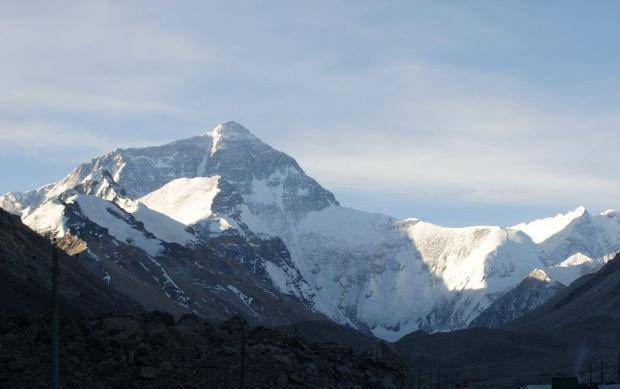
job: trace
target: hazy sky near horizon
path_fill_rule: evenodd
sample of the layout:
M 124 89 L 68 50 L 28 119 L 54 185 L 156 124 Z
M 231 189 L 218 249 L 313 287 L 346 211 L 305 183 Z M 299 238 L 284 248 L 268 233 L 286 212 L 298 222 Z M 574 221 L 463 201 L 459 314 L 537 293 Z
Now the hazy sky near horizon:
M 2 1 L 0 9 L 0 192 L 28 190 L 59 179 L 76 165 L 118 147 L 152 145 L 205 132 L 221 121 L 236 120 L 269 144 L 294 156 L 308 173 L 333 192 L 343 205 L 405 217 L 417 217 L 444 225 L 498 224 L 507 225 L 584 205 L 594 212 L 620 206 L 620 23 L 620 1 L 340 1 L 250 1 L 124 2 L 116 1 L 58 2 Z

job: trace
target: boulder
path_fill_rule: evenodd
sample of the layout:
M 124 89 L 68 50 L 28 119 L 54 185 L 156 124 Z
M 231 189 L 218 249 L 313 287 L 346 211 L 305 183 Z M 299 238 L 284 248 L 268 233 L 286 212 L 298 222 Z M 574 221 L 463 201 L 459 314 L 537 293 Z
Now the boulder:
M 150 367 L 147 366 L 140 369 L 140 377 L 144 379 L 153 379 L 158 377 L 160 373 L 157 369 Z

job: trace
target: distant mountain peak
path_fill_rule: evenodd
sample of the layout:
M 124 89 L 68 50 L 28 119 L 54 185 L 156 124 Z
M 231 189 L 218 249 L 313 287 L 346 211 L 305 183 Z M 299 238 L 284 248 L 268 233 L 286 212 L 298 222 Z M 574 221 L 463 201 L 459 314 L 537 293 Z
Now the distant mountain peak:
M 609 217 L 615 217 L 619 215 L 620 213 L 617 209 L 608 209 L 601 213 L 601 215 Z
M 565 213 L 560 213 L 552 217 L 540 219 L 527 223 L 523 223 L 510 227 L 513 229 L 519 230 L 530 236 L 535 243 L 540 243 L 561 231 L 576 220 L 589 215 L 589 214 L 585 207 L 580 205 L 572 211 Z
M 211 151 L 211 155 L 215 154 L 223 142 L 233 140 L 233 141 L 244 140 L 259 140 L 249 130 L 239 123 L 232 121 L 225 121 L 227 122 L 222 122 L 209 132 L 208 135 L 212 137 L 213 141 Z
M 573 220 L 587 216 L 590 216 L 590 214 L 586 207 L 582 205 L 577 206 L 574 210 L 569 212 L 564 215 L 571 217 L 572 217 Z
M 255 136 L 246 128 L 242 125 L 234 121 L 226 121 L 220 123 L 208 133 L 213 137 L 218 137 L 251 138 L 255 138 Z

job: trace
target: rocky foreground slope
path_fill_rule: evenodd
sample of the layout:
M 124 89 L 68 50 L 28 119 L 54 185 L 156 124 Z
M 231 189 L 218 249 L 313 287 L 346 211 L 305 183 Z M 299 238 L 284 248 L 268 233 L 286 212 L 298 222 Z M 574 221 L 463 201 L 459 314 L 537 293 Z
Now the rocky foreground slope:
M 381 346 L 377 354 L 355 355 L 350 348 L 334 344 L 314 343 L 300 336 L 262 327 L 248 328 L 241 319 L 233 319 L 218 325 L 202 321 L 194 315 L 186 315 L 176 322 L 170 314 L 154 313 L 132 316 L 63 317 L 61 323 L 61 375 L 63 388 L 90 388 L 94 389 L 131 388 L 149 389 L 162 388 L 241 388 L 242 373 L 245 388 L 383 388 L 394 388 L 402 383 L 401 362 L 387 346 Z M 48 388 L 50 375 L 50 340 L 48 316 L 20 315 L 0 318 L 0 375 L 3 387 L 17 389 Z

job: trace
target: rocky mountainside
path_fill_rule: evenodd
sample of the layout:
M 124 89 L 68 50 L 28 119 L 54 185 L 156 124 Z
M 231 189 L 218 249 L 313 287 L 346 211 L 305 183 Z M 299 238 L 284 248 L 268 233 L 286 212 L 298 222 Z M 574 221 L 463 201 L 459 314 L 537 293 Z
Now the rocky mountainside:
M 49 241 L 39 235 L 23 224 L 19 218 L 0 209 L 0 293 L 3 297 L 0 301 L 0 314 L 27 312 L 51 312 L 51 288 L 52 247 Z M 59 287 L 60 305 L 64 312 L 83 313 L 108 312 L 138 312 L 143 308 L 131 299 L 109 288 L 104 282 L 83 266 L 80 260 L 69 256 L 61 250 L 58 250 L 59 269 Z
M 278 388 L 394 388 L 403 382 L 400 359 L 385 345 L 380 348 L 380 352 L 364 355 L 354 354 L 350 348 L 333 343 L 315 343 L 300 336 L 262 327 L 248 328 L 241 319 L 232 319 L 218 325 L 203 321 L 194 315 L 185 315 L 177 322 L 170 314 L 154 313 L 129 316 L 109 316 L 63 317 L 61 321 L 61 387 L 66 388 L 96 388 L 100 389 L 127 388 L 239 388 L 243 373 L 244 388 Z M 44 388 L 49 386 L 50 371 L 42 366 L 51 366 L 49 354 L 50 341 L 48 316 L 21 315 L 0 318 L 0 372 L 3 387 L 18 389 Z
M 520 283 L 514 288 L 496 300 L 470 324 L 470 327 L 477 327 L 500 328 L 509 322 L 521 317 L 533 309 L 541 305 L 551 298 L 560 291 L 566 288 L 566 286 L 556 281 L 551 280 L 543 270 L 535 269 Z
M 445 228 L 415 219 L 402 220 L 343 207 L 330 192 L 308 176 L 294 159 L 268 145 L 235 122 L 224 122 L 207 134 L 154 147 L 119 149 L 79 166 L 61 181 L 27 193 L 10 193 L 0 198 L 1 207 L 21 216 L 24 222 L 43 235 L 61 237 L 70 252 L 80 252 L 93 271 L 110 285 L 148 307 L 180 312 L 193 311 L 208 317 L 224 318 L 237 313 L 276 325 L 323 315 L 390 341 L 419 328 L 431 331 L 464 328 L 502 295 L 516 286 L 535 268 L 562 273 L 558 279 L 567 282 L 604 264 L 602 253 L 619 249 L 613 244 L 619 220 L 606 214 L 609 224 L 598 224 L 588 231 L 610 245 L 588 251 L 574 241 L 589 230 L 568 224 L 552 229 L 541 243 L 530 228 L 485 227 Z M 587 267 L 576 257 L 591 254 Z M 541 230 L 551 230 L 543 221 Z
M 615 320 L 620 320 L 620 255 L 618 255 L 597 272 L 583 276 L 568 287 L 556 294 L 545 303 L 521 318 L 507 324 L 507 328 L 523 330 L 533 330 L 542 328 L 555 329 L 562 327 L 581 326 L 587 323 L 594 325 L 602 318 L 609 318 Z

